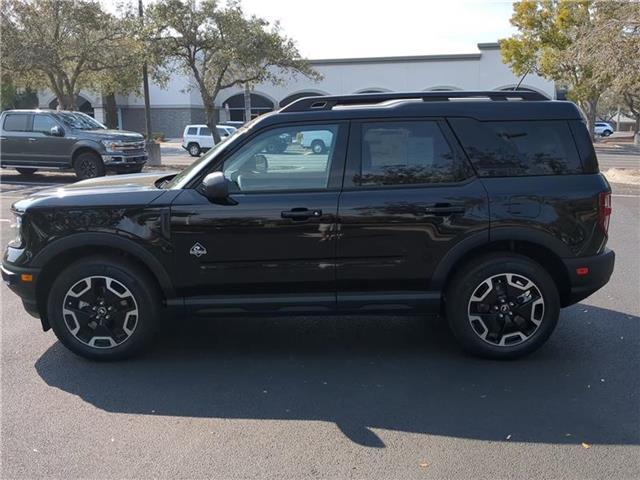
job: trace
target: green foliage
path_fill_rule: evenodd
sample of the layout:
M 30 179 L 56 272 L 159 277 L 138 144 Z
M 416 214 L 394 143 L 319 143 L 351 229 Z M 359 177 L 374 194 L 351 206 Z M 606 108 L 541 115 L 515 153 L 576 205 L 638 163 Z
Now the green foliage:
M 71 1 L 63 0 L 4 0 L 1 16 L 2 42 L 1 67 L 10 74 L 17 84 L 52 89 L 63 108 L 76 109 L 75 98 L 81 89 L 116 91 L 122 92 L 137 91 L 139 82 L 140 59 L 144 53 L 143 44 L 135 34 L 139 27 L 130 13 L 120 19 L 104 11 L 98 1 L 86 0 Z
M 214 0 L 160 0 L 147 9 L 145 17 L 146 36 L 157 40 L 154 44 L 155 55 L 168 59 L 167 69 L 176 69 L 193 78 L 194 84 L 190 87 L 199 89 L 207 115 L 207 122 L 216 137 L 218 132 L 214 127 L 218 119 L 218 113 L 214 107 L 214 100 L 221 90 L 239 85 L 253 84 L 263 82 L 281 83 L 286 76 L 295 76 L 299 74 L 316 79 L 321 77 L 301 57 L 293 41 L 282 33 L 278 24 L 272 25 L 258 17 L 245 15 L 239 2 L 232 0 L 222 5 Z

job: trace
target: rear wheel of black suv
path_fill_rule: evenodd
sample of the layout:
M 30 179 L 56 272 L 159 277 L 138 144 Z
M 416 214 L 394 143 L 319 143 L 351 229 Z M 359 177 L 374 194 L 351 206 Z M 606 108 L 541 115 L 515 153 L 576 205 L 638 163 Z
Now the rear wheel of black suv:
M 446 292 L 446 313 L 451 330 L 463 348 L 471 353 L 488 358 L 501 359 L 517 358 L 537 350 L 548 338 L 555 328 L 559 317 L 560 301 L 554 281 L 542 266 L 525 256 L 511 253 L 497 253 L 484 256 L 462 267 L 452 280 Z
M 127 358 L 139 353 L 152 343 L 160 318 L 160 296 L 150 276 L 139 267 L 111 257 L 96 256 L 80 260 L 67 268 L 55 280 L 50 290 L 47 307 L 49 321 L 58 339 L 73 352 L 86 358 L 97 360 L 117 360 Z

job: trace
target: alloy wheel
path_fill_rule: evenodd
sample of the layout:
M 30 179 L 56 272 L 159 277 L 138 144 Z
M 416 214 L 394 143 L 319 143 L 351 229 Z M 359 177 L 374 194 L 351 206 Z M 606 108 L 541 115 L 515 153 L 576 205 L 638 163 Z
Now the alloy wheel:
M 525 342 L 537 332 L 543 320 L 545 307 L 544 300 L 540 289 L 532 280 L 521 274 L 509 273 L 504 273 L 489 277 L 480 283 L 474 290 L 468 304 L 468 319 L 475 333 L 483 340 L 491 345 L 503 347 L 511 347 Z
M 66 293 L 62 304 L 64 322 L 69 331 L 77 340 L 90 347 L 101 349 L 112 348 L 120 345 L 130 338 L 138 324 L 138 305 L 134 296 L 128 288 L 120 282 L 108 276 L 91 276 L 82 279 L 75 283 Z

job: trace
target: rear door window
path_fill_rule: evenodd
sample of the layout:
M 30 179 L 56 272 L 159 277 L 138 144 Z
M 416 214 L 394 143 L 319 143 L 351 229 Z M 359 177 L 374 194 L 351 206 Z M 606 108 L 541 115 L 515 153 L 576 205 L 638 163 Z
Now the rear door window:
M 362 127 L 361 142 L 361 173 L 354 178 L 354 183 L 362 186 L 443 183 L 456 182 L 468 177 L 464 159 L 458 157 L 449 145 L 436 121 L 397 121 L 364 123 Z
M 522 121 L 500 122 L 482 122 L 466 118 L 449 119 L 449 121 L 476 170 L 480 176 L 490 177 L 497 176 L 523 176 L 569 174 L 582 173 L 582 168 L 570 129 L 566 121 Z
M 3 126 L 4 131 L 9 131 L 22 132 L 29 131 L 29 126 L 31 114 L 17 113 L 11 113 L 6 115 Z
M 202 127 L 201 126 L 199 135 L 202 136 L 212 136 L 211 130 L 207 127 Z

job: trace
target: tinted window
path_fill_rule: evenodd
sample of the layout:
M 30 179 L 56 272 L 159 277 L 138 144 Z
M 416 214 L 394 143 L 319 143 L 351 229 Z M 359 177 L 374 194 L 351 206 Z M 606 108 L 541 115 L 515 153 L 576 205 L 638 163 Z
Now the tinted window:
M 47 115 L 35 115 L 33 119 L 33 125 L 32 130 L 35 132 L 39 132 L 47 134 L 50 134 L 51 128 L 58 125 L 52 118 Z
M 327 188 L 331 162 L 334 152 L 338 126 L 334 125 L 280 127 L 257 135 L 224 162 L 223 170 L 225 177 L 231 181 L 236 191 L 248 192 L 282 190 L 317 190 Z M 317 145 L 314 140 L 323 142 L 325 148 L 313 150 L 311 144 Z
M 204 127 L 200 128 L 200 136 L 212 136 L 211 130 L 207 127 Z
M 7 131 L 28 131 L 28 124 L 30 116 L 29 114 L 8 114 L 5 118 L 3 128 Z
M 362 159 L 361 174 L 354 179 L 357 185 L 387 185 L 437 183 L 458 181 L 466 177 L 464 163 L 455 156 L 436 122 L 430 121 L 402 121 L 400 122 L 383 122 L 367 123 L 362 125 Z
M 197 127 L 189 127 L 187 131 L 187 135 L 197 135 Z
M 471 119 L 451 119 L 450 121 L 464 148 L 480 176 L 519 176 L 581 173 L 581 165 L 568 124 L 564 121 L 537 121 L 481 122 Z

